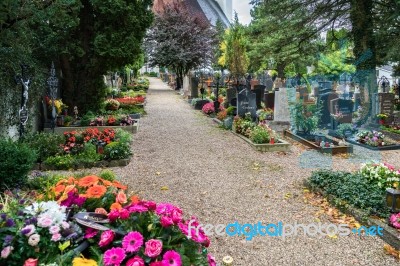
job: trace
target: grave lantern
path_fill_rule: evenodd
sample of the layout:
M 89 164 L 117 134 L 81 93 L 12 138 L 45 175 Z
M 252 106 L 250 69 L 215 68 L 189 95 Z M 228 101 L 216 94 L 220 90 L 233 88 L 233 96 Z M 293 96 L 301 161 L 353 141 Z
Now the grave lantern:
M 55 101 L 57 96 L 58 84 L 58 78 L 56 77 L 54 63 L 53 61 L 50 72 L 50 76 L 47 81 L 47 86 L 48 84 L 50 98 L 52 102 L 52 113 L 51 111 L 52 118 L 51 127 L 54 134 L 54 130 L 56 123 L 57 114 L 55 106 Z
M 387 207 L 389 207 L 393 213 L 400 212 L 400 190 L 390 188 L 386 190 L 386 201 Z

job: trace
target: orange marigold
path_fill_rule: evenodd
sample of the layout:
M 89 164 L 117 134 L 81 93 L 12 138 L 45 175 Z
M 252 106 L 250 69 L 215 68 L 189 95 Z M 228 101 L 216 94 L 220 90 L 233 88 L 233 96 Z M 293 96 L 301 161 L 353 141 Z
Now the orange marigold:
M 107 190 L 105 186 L 101 185 L 95 185 L 91 187 L 86 191 L 86 196 L 89 198 L 99 198 L 103 196 L 106 192 Z
M 65 189 L 65 185 L 61 184 L 58 185 L 57 184 L 55 188 L 54 186 L 54 192 L 56 197 L 58 197 Z
M 122 209 L 122 207 L 119 203 L 115 202 L 117 203 L 113 203 L 110 207 L 111 212 L 113 210 L 118 210 Z
M 91 176 L 86 176 L 80 179 L 79 178 L 78 184 L 79 186 L 84 187 L 88 187 L 92 186 L 97 185 L 98 181 L 99 181 L 99 177 L 93 175 Z
M 117 181 L 113 181 L 112 185 L 117 188 L 125 190 L 127 189 L 127 186 L 123 185 Z

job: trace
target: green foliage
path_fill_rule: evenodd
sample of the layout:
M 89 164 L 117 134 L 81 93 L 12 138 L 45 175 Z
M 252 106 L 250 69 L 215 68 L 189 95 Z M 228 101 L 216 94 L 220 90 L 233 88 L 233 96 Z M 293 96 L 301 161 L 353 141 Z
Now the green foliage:
M 14 142 L 11 140 L 0 139 L 0 144 L 0 190 L 10 189 L 14 188 L 19 187 L 25 184 L 27 180 L 27 174 L 32 168 L 37 158 L 35 151 L 29 148 L 26 144 L 22 143 Z
M 313 105 L 305 104 L 301 101 L 294 103 L 292 103 L 292 114 L 294 117 L 294 123 L 297 130 L 298 131 L 303 131 L 305 135 L 306 134 L 309 134 L 316 130 L 318 126 L 320 117 L 321 117 L 321 107 L 316 108 L 316 105 Z
M 224 40 L 221 45 L 222 54 L 219 59 L 218 64 L 228 69 L 234 77 L 239 78 L 246 74 L 249 66 L 249 59 L 247 53 L 247 41 L 244 30 L 244 26 L 240 24 L 238 18 L 237 13 L 235 13 L 235 17 L 234 21 L 229 29 L 225 32 Z
M 116 141 L 105 146 L 104 151 L 105 158 L 110 159 L 124 159 L 129 158 L 129 157 L 132 153 L 130 149 L 130 145 L 128 145 L 124 143 Z
M 264 127 L 260 126 L 255 126 L 257 127 L 254 127 L 250 134 L 250 139 L 253 143 L 258 144 L 262 144 L 269 143 L 270 139 L 270 136 L 268 131 L 266 131 Z
M 235 114 L 236 108 L 235 106 L 231 106 L 226 109 L 227 111 L 227 115 L 229 116 L 233 116 Z
M 365 211 L 369 214 L 375 214 L 384 217 L 388 217 L 388 211 L 385 200 L 385 191 L 380 188 L 377 184 L 372 184 L 364 177 L 360 174 L 355 174 L 344 172 L 336 172 L 329 170 L 320 170 L 312 173 L 312 175 L 309 180 L 312 187 L 320 189 L 342 201 L 343 206 L 348 204 L 361 209 Z
M 49 191 L 50 188 L 56 185 L 57 182 L 62 179 L 66 177 L 62 175 L 54 173 L 42 173 L 38 176 L 31 176 L 28 180 L 26 187 L 32 190 L 37 190 L 35 191 L 42 192 Z
M 116 180 L 116 176 L 114 172 L 110 170 L 106 169 L 100 172 L 102 173 L 99 174 L 99 178 L 100 177 L 111 182 Z
M 102 159 L 102 156 L 96 152 L 96 146 L 93 144 L 89 142 L 88 142 L 84 144 L 84 147 L 82 152 L 81 152 L 76 156 L 75 157 L 75 164 L 79 164 L 77 163 L 83 164 L 83 165 L 88 167 L 93 165 L 93 163 L 98 161 Z
M 64 144 L 65 140 L 64 136 L 57 134 L 40 132 L 38 133 L 28 134 L 24 136 L 23 141 L 26 145 L 37 153 L 38 157 L 38 162 L 42 162 L 48 157 L 57 155 L 63 153 L 62 145 Z
M 74 157 L 69 154 L 65 155 L 61 155 L 53 156 L 49 157 L 44 161 L 45 165 L 53 167 L 57 170 L 60 170 L 71 169 L 75 167 L 75 163 L 76 161 Z
M 354 133 L 355 131 L 354 126 L 350 123 L 342 123 L 344 124 L 340 124 L 337 128 L 336 133 L 339 137 L 344 138 L 345 136 L 345 132 L 347 131 L 351 131 L 349 132 Z

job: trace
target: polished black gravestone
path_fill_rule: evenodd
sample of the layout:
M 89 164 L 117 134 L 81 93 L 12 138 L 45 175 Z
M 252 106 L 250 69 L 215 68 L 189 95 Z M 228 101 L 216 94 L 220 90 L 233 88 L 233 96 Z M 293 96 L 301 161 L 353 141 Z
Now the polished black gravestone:
M 238 93 L 237 102 L 237 114 L 242 117 L 244 117 L 246 113 L 251 113 L 252 118 L 256 118 L 257 105 L 256 102 L 256 94 L 252 92 L 248 89 L 244 89 Z

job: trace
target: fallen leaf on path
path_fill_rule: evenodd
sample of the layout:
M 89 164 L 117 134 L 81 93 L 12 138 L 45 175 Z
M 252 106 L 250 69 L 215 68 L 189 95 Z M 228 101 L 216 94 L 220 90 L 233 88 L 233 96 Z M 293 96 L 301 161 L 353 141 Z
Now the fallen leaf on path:
M 400 252 L 391 246 L 387 244 L 384 244 L 384 252 L 388 255 L 390 255 L 396 258 L 396 259 L 400 259 Z
M 166 186 L 165 186 L 161 187 L 162 192 L 163 191 L 168 190 L 170 189 Z

